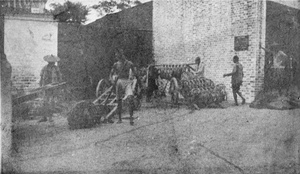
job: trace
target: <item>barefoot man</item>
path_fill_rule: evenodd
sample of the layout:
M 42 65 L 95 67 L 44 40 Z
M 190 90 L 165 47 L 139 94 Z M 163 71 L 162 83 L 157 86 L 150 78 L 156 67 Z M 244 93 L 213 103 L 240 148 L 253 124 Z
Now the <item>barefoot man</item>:
M 115 82 L 116 82 L 116 96 L 118 104 L 118 107 L 117 112 L 119 116 L 119 121 L 116 123 L 122 123 L 122 116 L 121 118 L 122 110 L 122 100 L 128 99 L 129 103 L 130 124 L 131 125 L 133 125 L 133 118 L 134 102 L 133 104 L 134 87 L 136 83 L 136 81 L 134 78 L 135 70 L 132 62 L 127 60 L 123 52 L 123 50 L 119 49 L 120 50 L 116 50 L 115 56 L 118 61 L 113 65 L 109 78 Z M 124 92 L 125 93 L 125 97 L 123 99 L 123 97 Z
M 245 104 L 245 99 L 242 95 L 240 91 L 240 86 L 242 85 L 244 73 L 243 75 L 243 67 L 239 62 L 239 58 L 238 56 L 234 56 L 233 59 L 234 64 L 233 71 L 231 73 L 225 74 L 224 73 L 223 77 L 230 76 L 232 77 L 231 81 L 232 85 L 232 89 L 235 102 L 235 105 L 239 106 L 238 105 L 237 98 L 237 94 L 241 97 L 242 101 L 242 104 Z

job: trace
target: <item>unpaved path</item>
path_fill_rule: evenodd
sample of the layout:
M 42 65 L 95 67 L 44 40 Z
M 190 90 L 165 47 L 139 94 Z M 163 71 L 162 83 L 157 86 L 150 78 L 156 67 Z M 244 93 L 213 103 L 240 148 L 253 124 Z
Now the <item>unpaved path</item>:
M 230 107 L 226 109 L 204 109 L 192 112 L 184 108 L 177 109 L 143 108 L 135 114 L 139 116 L 135 126 L 130 126 L 128 119 L 121 124 L 105 124 L 91 129 L 75 130 L 68 130 L 66 118 L 59 116 L 55 117 L 55 122 L 54 126 L 44 123 L 37 124 L 35 120 L 23 122 L 18 125 L 15 134 L 18 146 L 14 155 L 14 165 L 17 172 L 40 173 L 123 173 L 233 173 L 297 173 L 297 142 L 300 125 L 300 110 L 282 111 L 268 110 L 264 109 L 260 110 L 252 109 L 246 106 Z

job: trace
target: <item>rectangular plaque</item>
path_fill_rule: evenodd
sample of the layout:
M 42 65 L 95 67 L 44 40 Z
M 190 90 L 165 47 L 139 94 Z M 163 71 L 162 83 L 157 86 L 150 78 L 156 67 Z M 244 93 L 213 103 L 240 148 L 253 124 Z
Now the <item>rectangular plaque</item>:
M 235 36 L 234 41 L 234 50 L 237 51 L 241 51 L 248 50 L 249 44 L 249 37 L 248 35 L 246 36 Z

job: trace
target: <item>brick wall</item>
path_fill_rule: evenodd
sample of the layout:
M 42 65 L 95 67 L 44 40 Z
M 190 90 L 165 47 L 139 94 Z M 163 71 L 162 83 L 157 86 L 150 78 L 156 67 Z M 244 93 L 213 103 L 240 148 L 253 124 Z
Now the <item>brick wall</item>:
M 12 16 L 8 15 L 5 16 L 4 43 L 5 51 L 8 60 L 12 66 L 12 80 L 14 90 L 24 88 L 25 92 L 31 89 L 38 87 L 38 83 L 40 78 L 40 72 L 43 66 L 47 64 L 43 59 L 44 56 L 50 54 L 57 55 L 57 23 L 52 20 L 52 16 L 38 15 L 16 15 Z
M 154 0 L 153 9 L 153 18 L 154 56 L 157 64 L 166 63 L 173 64 L 194 62 L 195 56 L 200 56 L 206 65 L 206 70 L 205 75 L 217 83 L 224 83 L 227 87 L 228 92 L 231 94 L 230 82 L 230 78 L 223 78 L 222 75 L 232 70 L 232 57 L 237 54 L 244 67 L 244 82 L 241 90 L 246 96 L 247 102 L 252 102 L 258 92 L 263 89 L 264 77 L 265 52 L 259 48 L 260 45 L 265 47 L 266 33 L 266 20 L 267 0 L 172 0 Z M 247 50 L 241 51 L 235 51 L 234 46 L 234 38 L 237 36 L 249 36 L 249 46 Z M 282 0 L 271 0 L 278 3 L 299 8 L 299 0 L 286 1 Z M 229 100 L 234 98 L 229 94 Z
M 217 83 L 225 83 L 230 93 L 230 79 L 221 77 L 223 74 L 232 71 L 232 57 L 238 54 L 241 62 L 244 66 L 245 77 L 242 91 L 246 96 L 248 102 L 253 100 L 255 93 L 256 67 L 258 54 L 257 53 L 257 48 L 259 40 L 258 27 L 258 3 L 253 0 L 239 0 L 225 1 L 221 0 L 215 1 L 206 0 L 200 1 L 195 0 L 189 1 L 182 0 L 172 1 L 155 0 L 154 3 L 154 52 L 157 63 L 193 63 L 196 56 L 200 56 L 206 65 L 206 76 Z M 236 52 L 234 50 L 234 36 L 243 36 L 249 34 L 249 50 Z
M 249 35 L 249 49 L 246 51 L 233 52 L 241 58 L 241 62 L 244 66 L 244 75 L 245 73 L 244 82 L 242 87 L 242 91 L 246 96 L 247 101 L 249 102 L 253 101 L 258 91 L 262 89 L 263 81 L 264 65 L 264 57 L 261 56 L 261 51 L 258 46 L 263 42 L 262 38 L 262 34 L 264 34 L 262 30 L 262 23 L 264 19 L 262 15 L 264 12 L 264 2 L 260 1 L 248 0 L 247 2 L 243 1 L 232 1 L 232 11 L 231 15 L 232 21 L 231 23 L 232 27 L 232 37 L 236 36 Z

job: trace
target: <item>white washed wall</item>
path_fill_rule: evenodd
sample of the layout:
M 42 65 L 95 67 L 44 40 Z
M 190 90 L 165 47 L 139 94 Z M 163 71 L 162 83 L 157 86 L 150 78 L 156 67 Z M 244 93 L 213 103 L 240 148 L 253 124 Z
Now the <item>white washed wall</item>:
M 43 59 L 44 56 L 50 54 L 57 55 L 57 45 L 58 23 L 53 21 L 51 16 L 37 15 L 32 15 L 28 16 L 5 16 L 5 27 L 4 31 L 5 33 L 4 40 L 5 52 L 7 56 L 9 62 L 11 63 L 13 71 L 12 72 L 12 78 L 13 86 L 19 89 L 23 88 L 27 90 L 38 87 L 38 83 L 40 78 L 40 72 L 43 66 L 47 64 Z

